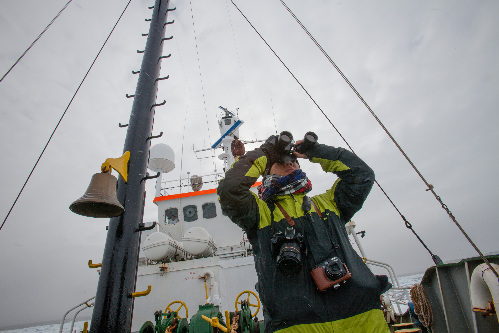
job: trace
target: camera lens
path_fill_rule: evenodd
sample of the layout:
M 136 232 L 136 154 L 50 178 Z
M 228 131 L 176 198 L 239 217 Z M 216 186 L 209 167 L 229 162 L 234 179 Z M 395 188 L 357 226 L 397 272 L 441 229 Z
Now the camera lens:
M 327 277 L 331 280 L 335 280 L 339 279 L 343 276 L 341 266 L 336 262 L 331 262 L 326 265 L 325 264 L 324 270 L 326 274 Z
M 279 253 L 277 257 L 277 266 L 279 270 L 283 275 L 288 276 L 293 276 L 299 273 L 301 269 L 301 256 L 300 249 L 298 244 L 294 242 L 287 242 L 282 244 Z

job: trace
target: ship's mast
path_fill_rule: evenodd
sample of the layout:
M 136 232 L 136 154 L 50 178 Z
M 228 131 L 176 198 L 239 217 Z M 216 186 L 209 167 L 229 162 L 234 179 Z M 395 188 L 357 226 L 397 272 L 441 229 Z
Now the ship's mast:
M 223 149 L 223 153 L 218 156 L 224 163 L 224 170 L 228 170 L 234 161 L 234 157 L 231 152 L 231 144 L 233 140 L 239 138 L 239 128 L 244 122 L 239 119 L 234 113 L 223 107 L 219 105 L 219 108 L 223 110 L 224 114 L 219 121 L 219 127 L 221 136 L 211 147 L 212 149 L 221 148 Z
M 143 217 L 145 194 L 145 181 L 155 107 L 157 87 L 159 79 L 163 41 L 167 24 L 167 17 L 169 4 L 169 0 L 156 0 L 154 5 L 151 23 L 131 113 L 124 147 L 124 151 L 130 151 L 130 157 L 127 184 L 120 177 L 117 193 L 118 199 L 125 209 L 124 215 L 110 219 L 109 228 L 102 263 L 102 268 L 98 285 L 90 332 L 131 332 L 133 306 L 133 299 L 132 294 L 135 290 L 140 242 L 139 225 L 142 221 Z

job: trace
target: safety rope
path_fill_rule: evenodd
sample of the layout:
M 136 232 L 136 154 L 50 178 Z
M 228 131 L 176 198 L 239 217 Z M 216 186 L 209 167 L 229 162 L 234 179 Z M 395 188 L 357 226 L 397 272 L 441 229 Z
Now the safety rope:
M 278 59 L 304 91 L 316 106 L 321 112 L 345 143 L 351 151 L 355 154 L 354 150 L 333 123 L 306 89 L 291 71 L 283 61 L 272 48 L 258 31 L 244 14 L 237 6 L 232 0 L 231 0 L 233 4 L 254 30 Z M 413 229 L 411 224 L 407 220 L 401 213 L 400 211 L 391 199 L 378 182 L 375 179 L 375 182 L 380 189 L 405 222 L 407 227 L 413 232 L 424 247 L 430 254 L 435 263 L 437 264 L 441 263 L 440 258 L 432 253 L 426 245 Z
M 72 1 L 73 0 L 69 0 L 58 13 L 38 36 L 29 46 L 21 55 L 9 69 L 2 77 L 0 80 L 1 83 L 3 80 L 10 72 L 20 61 L 24 56 L 33 46 L 49 28 L 52 24 L 61 14 Z
M 79 85 L 63 113 L 55 127 L 43 149 L 27 178 L 7 214 L 0 228 L 0 231 L 6 222 L 18 200 L 39 162 L 47 148 L 60 124 L 61 123 L 69 108 L 76 96 L 88 75 L 93 66 L 97 60 L 103 49 L 128 7 L 132 0 L 129 0 L 123 11 L 100 49 Z
M 430 191 L 441 205 L 448 215 L 475 250 L 477 251 L 483 261 L 487 264 L 499 280 L 499 273 L 493 268 L 488 260 L 471 239 L 458 222 L 448 207 L 443 202 L 434 190 L 434 186 L 428 183 L 427 181 L 395 139 L 384 125 L 371 108 L 336 64 L 325 51 L 317 41 L 301 22 L 288 6 L 287 6 L 283 0 L 280 1 L 286 9 L 293 17 L 329 61 L 362 102 L 390 138 L 415 171 L 425 184 L 427 187 L 427 191 Z M 407 226 L 407 220 L 401 215 Z M 436 263 L 433 253 L 432 257 Z M 422 243 L 427 250 L 430 250 Z M 414 232 L 409 226 L 407 227 Z M 421 242 L 421 239 L 416 235 Z
M 428 299 L 425 290 L 421 284 L 416 284 L 411 288 L 410 293 L 411 299 L 414 305 L 414 309 L 421 323 L 427 328 L 431 326 L 433 322 L 433 313 Z

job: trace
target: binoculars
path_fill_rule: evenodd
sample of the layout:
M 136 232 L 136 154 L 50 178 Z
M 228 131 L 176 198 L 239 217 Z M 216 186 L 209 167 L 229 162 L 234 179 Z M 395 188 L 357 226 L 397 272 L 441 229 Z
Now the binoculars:
M 313 132 L 307 132 L 304 137 L 303 142 L 296 146 L 292 134 L 287 131 L 282 131 L 279 136 L 272 138 L 274 142 L 270 142 L 276 149 L 276 150 L 280 156 L 280 162 L 284 162 L 287 158 L 294 157 L 293 152 L 303 153 L 310 149 L 317 142 L 318 136 Z

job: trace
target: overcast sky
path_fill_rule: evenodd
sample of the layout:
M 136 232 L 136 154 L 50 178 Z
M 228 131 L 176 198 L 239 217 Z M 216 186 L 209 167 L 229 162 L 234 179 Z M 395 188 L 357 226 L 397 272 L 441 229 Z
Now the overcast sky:
M 497 251 L 499 186 L 498 167 L 499 119 L 499 1 L 302 1 L 290 0 L 286 2 L 362 95 L 483 252 Z M 130 72 L 139 69 L 142 56 L 135 51 L 143 49 L 151 11 L 147 9 L 154 1 L 134 0 L 125 14 L 66 115 L 0 234 L 0 327 L 61 318 L 66 310 L 95 295 L 98 275 L 86 265 L 89 259 L 101 263 L 108 220 L 86 218 L 71 213 L 67 207 L 84 193 L 90 179 L 107 157 L 121 157 L 126 130 L 117 125 L 128 123 L 132 101 L 124 96 L 134 93 L 137 77 Z M 296 82 L 229 1 L 174 0 L 167 35 L 175 38 L 164 43 L 164 54 L 173 54 L 162 62 L 162 75 L 171 77 L 159 83 L 158 102 L 167 101 L 165 106 L 156 108 L 154 134 L 165 133 L 155 141 L 168 143 L 175 149 L 177 169 L 163 179 L 173 179 L 190 174 L 206 174 L 221 169 L 221 163 L 194 157 L 193 148 L 206 148 L 218 139 L 217 117 L 219 105 L 238 111 L 244 124 L 240 131 L 241 139 L 265 139 L 276 131 L 289 130 L 298 138 L 312 129 L 324 144 L 347 146 Z M 380 184 L 433 252 L 446 261 L 476 254 L 407 162 L 354 93 L 277 0 L 235 1 L 308 91 L 360 157 L 373 168 Z M 53 26 L 0 84 L 0 146 L 2 185 L 0 191 L 0 215 L 2 221 L 80 82 L 125 5 L 126 1 L 73 0 Z M 376 186 L 355 219 L 358 230 L 367 230 L 362 244 L 369 258 L 391 264 L 399 275 L 423 272 L 433 261 Z M 4 74 L 67 1 L 3 1 L 0 12 L 0 75 Z M 313 183 L 315 195 L 332 186 L 335 175 L 325 175 L 317 165 L 301 163 Z M 157 221 L 153 181 L 149 181 L 144 221 Z

